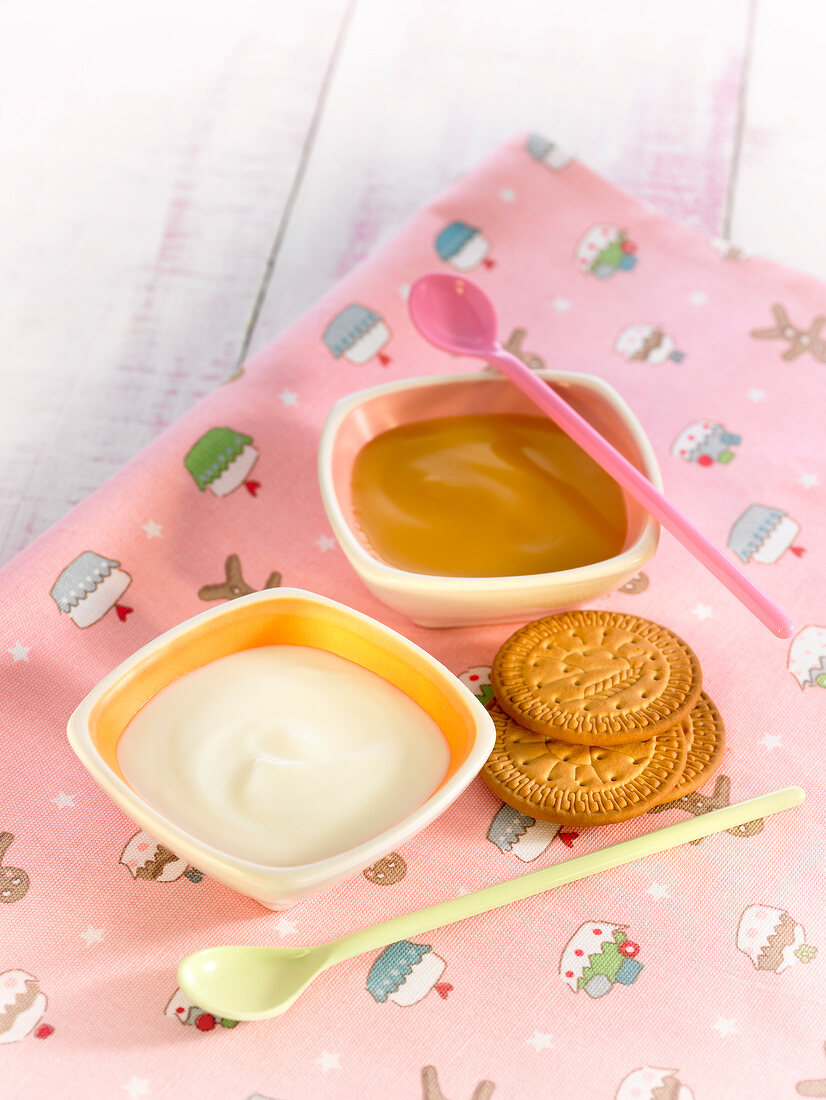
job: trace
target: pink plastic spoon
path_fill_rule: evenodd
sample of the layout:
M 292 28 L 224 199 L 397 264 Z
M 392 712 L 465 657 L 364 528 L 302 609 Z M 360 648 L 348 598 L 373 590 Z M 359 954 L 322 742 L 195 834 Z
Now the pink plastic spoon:
M 411 287 L 408 303 L 411 318 L 422 336 L 437 347 L 452 353 L 480 358 L 495 365 L 670 532 L 769 629 L 779 638 L 789 638 L 793 632 L 792 621 L 716 547 L 702 534 L 621 454 L 561 397 L 517 358 L 503 349 L 497 338 L 497 321 L 493 305 L 482 289 L 467 279 L 446 273 L 434 273 L 420 277 Z

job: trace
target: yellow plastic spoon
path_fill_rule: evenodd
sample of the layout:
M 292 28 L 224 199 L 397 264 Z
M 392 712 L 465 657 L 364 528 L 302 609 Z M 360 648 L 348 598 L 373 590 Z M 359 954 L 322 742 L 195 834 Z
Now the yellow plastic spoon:
M 308 947 L 217 946 L 187 956 L 178 968 L 178 981 L 183 992 L 205 1011 L 233 1020 L 257 1020 L 277 1015 L 287 1010 L 320 972 L 334 964 L 397 941 L 429 931 L 715 833 L 724 831 L 800 804 L 805 796 L 800 787 L 789 787 L 744 802 L 719 809 L 513 879 L 403 915 L 324 944 Z

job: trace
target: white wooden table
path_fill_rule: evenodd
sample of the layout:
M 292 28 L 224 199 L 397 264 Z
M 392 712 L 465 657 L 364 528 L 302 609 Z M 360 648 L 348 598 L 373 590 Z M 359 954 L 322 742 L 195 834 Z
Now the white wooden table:
M 12 557 L 279 331 L 436 192 L 515 132 L 530 129 L 545 133 L 631 193 L 677 218 L 763 254 L 826 277 L 826 143 L 822 139 L 826 84 L 822 47 L 826 11 L 818 0 L 696 0 L 690 5 L 650 0 L 336 0 L 175 0 L 147 0 L 137 7 L 92 0 L 6 0 L 0 6 L 0 375 L 0 563 Z

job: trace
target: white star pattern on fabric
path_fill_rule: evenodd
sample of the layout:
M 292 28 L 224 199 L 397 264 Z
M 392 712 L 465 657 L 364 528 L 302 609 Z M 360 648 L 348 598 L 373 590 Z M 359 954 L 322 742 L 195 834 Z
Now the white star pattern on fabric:
M 697 604 L 693 609 L 693 613 L 698 619 L 703 620 L 713 617 L 713 610 L 709 605 Z
M 508 203 L 512 203 L 516 197 L 514 190 L 510 188 L 504 188 L 499 191 L 499 196 L 502 201 Z
M 766 394 L 764 390 L 756 388 L 753 388 L 748 391 L 748 399 L 754 402 L 759 402 L 765 400 Z
M 129 1096 L 133 1098 L 141 1097 L 150 1095 L 150 1084 L 148 1079 L 141 1079 L 133 1075 L 128 1082 L 121 1087 L 128 1092 Z
M 283 917 L 280 918 L 275 927 L 280 937 L 284 937 L 296 933 L 296 923 Z
M 81 937 L 89 947 L 104 940 L 105 929 L 99 929 L 89 925 L 85 932 L 81 933 Z
M 60 808 L 74 808 L 74 796 L 67 795 L 66 793 L 61 790 L 56 797 L 52 799 L 53 803 L 57 805 Z
M 670 897 L 670 891 L 666 885 L 656 882 L 652 882 L 645 892 L 650 895 L 654 901 L 658 901 Z
M 141 526 L 149 539 L 162 537 L 162 526 L 151 519 L 145 524 Z
M 316 540 L 315 544 L 323 553 L 334 548 L 336 544 L 335 539 L 325 535 L 323 535 Z
M 7 651 L 12 657 L 15 662 L 21 661 L 28 662 L 28 653 L 31 647 L 29 646 L 24 646 L 19 640 L 13 646 L 8 648 Z
M 799 479 L 799 484 L 806 488 L 811 488 L 817 486 L 819 482 L 817 474 L 811 473 L 803 473 Z
M 781 736 L 767 733 L 761 741 L 760 743 L 764 745 L 768 751 L 770 751 L 781 746 Z
M 699 306 L 706 304 L 708 301 L 708 296 L 706 292 L 698 290 L 695 290 L 689 296 L 689 300 L 692 305 Z
M 295 406 L 298 402 L 298 395 L 292 391 L 286 390 L 279 395 L 282 402 L 285 406 Z
M 405 302 L 409 296 L 410 290 L 410 284 L 402 284 L 398 289 L 400 295 Z
M 535 1029 L 533 1036 L 525 1040 L 526 1043 L 532 1045 L 537 1052 L 546 1049 L 551 1049 L 553 1046 L 552 1035 L 548 1033 L 542 1033 Z
M 571 310 L 571 304 L 568 299 L 560 298 L 556 298 L 551 303 L 553 308 L 558 312 L 566 312 Z
M 324 1074 L 330 1069 L 340 1069 L 339 1060 L 339 1054 L 330 1053 L 324 1050 L 319 1058 L 315 1061 L 321 1068 Z
M 736 1018 L 726 1018 L 718 1016 L 716 1022 L 711 1026 L 719 1033 L 721 1037 L 725 1037 L 731 1034 L 736 1034 L 738 1030 L 736 1024 Z

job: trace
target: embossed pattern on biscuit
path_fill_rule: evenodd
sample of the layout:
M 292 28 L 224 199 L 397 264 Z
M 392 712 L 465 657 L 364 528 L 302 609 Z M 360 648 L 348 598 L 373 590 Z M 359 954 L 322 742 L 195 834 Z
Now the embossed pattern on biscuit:
M 491 681 L 496 698 L 505 711 L 527 728 L 577 744 L 610 745 L 650 738 L 682 719 L 692 708 L 702 687 L 699 662 L 689 646 L 671 631 L 649 620 L 614 612 L 583 610 L 547 617 L 521 628 L 505 642 L 494 659 Z
M 496 730 L 495 746 L 482 772 L 483 781 L 509 805 L 536 818 L 562 824 L 595 825 L 620 822 L 639 815 L 668 796 L 677 783 L 686 761 L 687 739 L 683 722 L 649 740 L 608 747 L 575 745 L 550 738 L 524 728 L 494 703 L 488 708 Z
M 714 703 L 704 691 L 700 696 L 685 722 L 689 731 L 687 760 L 683 773 L 674 789 L 662 801 L 675 800 L 696 790 L 714 775 L 721 765 L 725 746 L 725 733 L 723 721 Z

